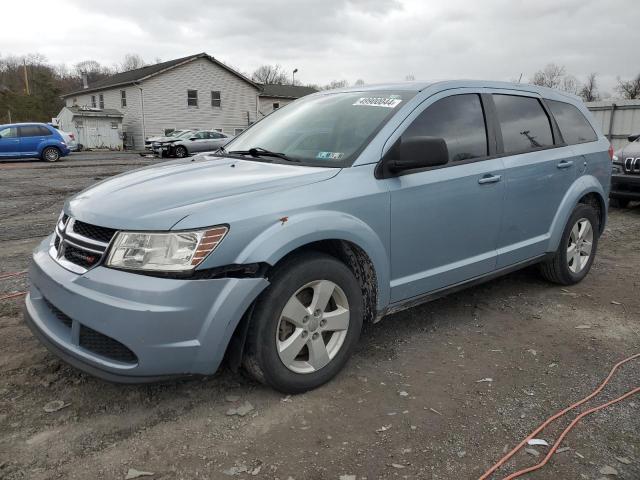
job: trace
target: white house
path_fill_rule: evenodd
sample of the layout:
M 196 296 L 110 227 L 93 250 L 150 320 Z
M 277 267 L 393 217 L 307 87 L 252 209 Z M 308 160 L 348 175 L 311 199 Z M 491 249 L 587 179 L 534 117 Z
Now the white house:
M 160 135 L 172 129 L 217 129 L 233 135 L 239 133 L 258 119 L 258 97 L 261 92 L 260 86 L 241 74 L 205 53 L 195 55 L 147 66 L 137 69 L 116 74 L 80 90 L 63 95 L 67 107 L 92 108 L 103 110 L 115 109 L 123 113 L 122 128 L 126 148 L 143 149 L 145 137 Z

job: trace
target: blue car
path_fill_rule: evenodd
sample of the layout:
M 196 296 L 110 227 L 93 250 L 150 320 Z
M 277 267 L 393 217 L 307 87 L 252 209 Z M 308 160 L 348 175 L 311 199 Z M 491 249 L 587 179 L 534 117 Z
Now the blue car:
M 62 157 L 68 155 L 70 151 L 63 137 L 59 131 L 49 125 L 42 123 L 19 123 L 13 124 L 0 125 L 0 159 L 9 159 L 38 158 L 50 162 L 56 162 Z
M 354 350 L 364 323 L 536 263 L 545 279 L 567 286 L 581 281 L 590 270 L 607 217 L 613 151 L 578 96 L 530 85 L 472 81 L 453 81 L 428 84 L 409 83 L 319 92 L 297 100 L 263 118 L 218 151 L 148 167 L 105 180 L 67 200 L 52 234 L 36 248 L 30 270 L 30 290 L 26 298 L 25 320 L 37 337 L 57 355 L 87 372 L 113 381 L 140 382 L 174 375 L 214 373 L 225 356 L 232 368 L 243 368 L 258 380 L 283 392 L 296 393 L 317 387 L 339 373 Z

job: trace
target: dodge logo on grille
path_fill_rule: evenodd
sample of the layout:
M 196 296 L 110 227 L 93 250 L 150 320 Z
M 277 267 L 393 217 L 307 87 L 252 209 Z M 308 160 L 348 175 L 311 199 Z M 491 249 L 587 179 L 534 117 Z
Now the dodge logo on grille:
M 625 172 L 630 173 L 639 173 L 640 175 L 640 157 L 637 158 L 629 157 L 625 159 L 624 166 Z

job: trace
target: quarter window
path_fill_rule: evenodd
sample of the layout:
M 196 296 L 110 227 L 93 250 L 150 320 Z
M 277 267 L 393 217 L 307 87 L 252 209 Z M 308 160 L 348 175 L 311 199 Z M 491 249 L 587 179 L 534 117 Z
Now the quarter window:
M 212 91 L 211 94 L 211 103 L 213 107 L 221 107 L 221 92 L 219 91 Z
M 549 108 L 557 123 L 563 138 L 567 144 L 575 144 L 594 141 L 597 141 L 597 135 L 591 125 L 580 111 L 573 105 L 560 101 L 546 100 Z
M 19 127 L 20 137 L 26 137 L 47 136 L 52 134 L 46 127 L 35 125 L 30 125 L 26 126 Z
M 187 93 L 187 105 L 197 107 L 198 105 L 198 91 L 196 90 L 188 90 Z
M 532 97 L 510 95 L 494 94 L 493 97 L 502 134 L 504 149 L 504 153 L 522 153 L 554 145 L 550 121 L 539 100 Z
M 484 116 L 481 102 L 478 94 L 463 94 L 447 97 L 437 101 L 422 112 L 407 129 L 403 134 L 403 138 L 408 137 L 425 136 L 443 138 L 447 145 L 450 161 L 457 162 L 487 156 L 488 152 L 487 147 L 488 143 Z

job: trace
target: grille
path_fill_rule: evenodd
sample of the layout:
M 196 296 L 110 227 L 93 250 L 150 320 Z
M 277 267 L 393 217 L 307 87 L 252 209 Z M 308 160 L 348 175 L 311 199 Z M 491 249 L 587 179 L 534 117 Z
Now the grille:
M 87 238 L 95 240 L 106 243 L 109 243 L 116 231 L 115 229 L 91 225 L 80 221 L 76 220 L 73 226 L 73 231 L 78 234 Z
M 55 237 L 54 246 L 57 251 L 60 245 L 60 238 L 57 234 Z
M 65 325 L 66 327 L 71 328 L 72 326 L 72 319 L 61 311 L 45 298 L 44 299 L 46 304 L 59 321 Z
M 68 244 L 64 248 L 64 258 L 71 262 L 84 268 L 88 269 L 97 264 L 101 260 L 101 255 L 78 248 Z
M 114 360 L 125 363 L 137 363 L 137 356 L 128 348 L 124 345 L 112 338 L 102 334 L 88 327 L 81 325 L 79 339 L 79 345 L 84 348 L 98 355 Z

